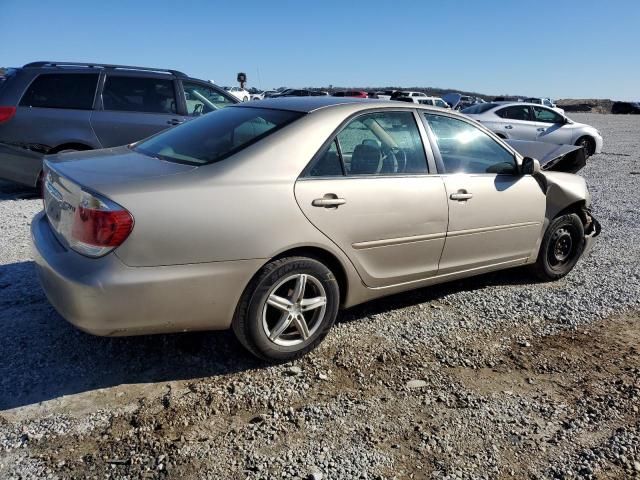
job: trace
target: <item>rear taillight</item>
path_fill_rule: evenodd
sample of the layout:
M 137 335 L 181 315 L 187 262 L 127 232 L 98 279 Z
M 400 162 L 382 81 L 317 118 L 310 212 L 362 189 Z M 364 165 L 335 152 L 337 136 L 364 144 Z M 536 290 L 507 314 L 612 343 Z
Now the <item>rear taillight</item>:
M 132 215 L 124 208 L 105 198 L 83 191 L 83 197 L 81 202 L 75 210 L 70 242 L 72 248 L 82 254 L 93 257 L 98 257 L 106 254 L 123 243 L 132 231 L 134 223 Z
M 0 106 L 0 123 L 3 123 L 8 121 L 15 115 L 16 111 L 16 107 L 14 107 Z

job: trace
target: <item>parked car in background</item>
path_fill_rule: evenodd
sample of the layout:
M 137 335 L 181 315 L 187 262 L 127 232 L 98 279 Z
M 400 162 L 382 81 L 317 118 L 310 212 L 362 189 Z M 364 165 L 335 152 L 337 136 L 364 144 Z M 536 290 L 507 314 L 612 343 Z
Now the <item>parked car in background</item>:
M 227 91 L 227 92 L 235 97 L 242 102 L 250 101 L 252 95 L 246 90 L 240 87 L 234 86 L 227 86 L 223 89 Z
M 426 96 L 422 97 L 414 96 L 412 97 L 408 96 L 395 98 L 395 100 L 400 101 L 411 103 L 434 106 L 447 109 L 451 108 L 446 102 L 439 97 L 432 97 Z
M 392 97 L 396 91 L 397 90 L 384 90 L 386 91 L 381 91 L 375 92 L 377 96 L 378 99 L 383 100 L 391 100 Z
M 19 68 L 11 69 L 0 87 L 0 143 L 27 150 L 41 155 L 119 146 L 143 139 L 170 127 L 238 102 L 236 98 L 210 82 L 192 78 L 181 72 L 171 70 L 118 65 L 53 62 L 34 62 Z M 18 154 L 14 149 L 11 162 L 5 161 L 0 153 L 0 177 L 33 186 L 37 184 L 42 168 L 41 161 L 37 161 L 33 155 L 24 154 L 24 162 L 20 163 Z
M 557 107 L 557 105 L 549 98 L 534 97 L 530 97 L 525 99 L 524 98 L 524 102 L 537 104 L 545 106 L 551 108 L 555 110 L 560 114 L 564 115 L 565 111 L 561 108 Z
M 457 93 L 448 93 L 444 95 L 443 94 L 442 99 L 449 104 L 450 107 L 455 110 L 461 110 L 475 104 L 480 103 L 484 103 L 484 100 L 472 96 L 464 95 Z
M 327 96 L 329 92 L 315 90 L 305 89 L 286 89 L 276 95 L 274 95 L 270 98 L 289 97 L 295 97 L 316 96 Z
M 618 101 L 613 103 L 611 113 L 616 114 L 640 114 L 640 102 L 622 102 Z
M 367 98 L 378 99 L 379 99 L 377 92 L 373 91 L 369 91 L 368 93 L 367 91 Z
M 271 98 L 279 95 L 280 92 L 279 92 L 275 90 L 268 90 L 263 92 L 263 99 L 267 98 Z
M 502 138 L 508 139 L 527 140 L 546 142 L 556 144 L 582 145 L 587 156 L 601 152 L 603 143 L 602 135 L 593 127 L 588 125 L 575 122 L 551 108 L 536 104 L 521 102 L 495 103 L 491 102 L 472 106 L 462 110 L 464 114 L 478 121 Z
M 328 333 L 340 310 L 383 296 L 505 268 L 529 265 L 540 278 L 554 281 L 570 272 L 601 230 L 590 212 L 590 198 L 584 179 L 575 175 L 541 170 L 537 160 L 525 158 L 483 126 L 457 113 L 418 105 L 333 97 L 265 99 L 258 104 L 239 103 L 127 147 L 53 157 L 45 161 L 44 210 L 33 219 L 31 228 L 37 272 L 47 297 L 63 317 L 84 331 L 107 336 L 232 328 L 242 345 L 260 358 L 279 361 L 293 359 L 314 349 Z
M 366 91 L 354 90 L 347 90 L 345 91 L 338 91 L 333 93 L 332 95 L 336 97 L 344 97 L 365 98 L 369 98 L 368 94 Z

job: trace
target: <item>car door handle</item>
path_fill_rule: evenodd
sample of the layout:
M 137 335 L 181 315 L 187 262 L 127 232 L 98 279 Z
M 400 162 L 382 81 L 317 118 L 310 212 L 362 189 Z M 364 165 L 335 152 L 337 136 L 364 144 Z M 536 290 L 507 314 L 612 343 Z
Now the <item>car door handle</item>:
M 547 129 L 540 127 L 542 128 L 537 128 L 537 131 L 540 132 L 545 132 L 546 130 Z
M 503 128 L 508 129 L 513 129 L 513 126 L 511 125 L 507 125 Z
M 318 207 L 331 208 L 337 208 L 338 206 L 346 204 L 346 199 L 337 197 L 337 195 L 333 194 L 327 194 L 322 198 L 314 199 L 312 202 L 312 206 Z
M 451 193 L 450 198 L 451 200 L 462 201 L 466 201 L 472 198 L 473 196 L 474 195 L 463 190 L 462 190 L 452 194 Z
M 185 120 L 175 119 L 170 119 L 172 120 L 168 120 L 166 123 L 170 125 L 178 125 L 183 123 L 184 121 Z

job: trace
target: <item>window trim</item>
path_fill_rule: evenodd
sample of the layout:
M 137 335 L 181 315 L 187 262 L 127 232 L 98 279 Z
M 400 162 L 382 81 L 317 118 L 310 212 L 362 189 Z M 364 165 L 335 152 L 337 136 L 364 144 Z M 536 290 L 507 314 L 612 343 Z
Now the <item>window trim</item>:
M 101 78 L 102 72 L 92 72 L 94 71 L 80 72 L 73 71 L 67 72 L 60 72 L 44 71 L 35 75 L 23 90 L 16 104 L 17 107 L 30 108 L 57 109 L 63 110 L 88 111 L 92 111 L 96 109 L 96 100 L 98 96 L 98 92 L 101 91 Z M 26 105 L 22 105 L 22 101 L 33 84 L 41 77 L 45 75 L 97 75 L 98 76 L 94 92 L 93 100 L 90 107 L 86 109 L 63 107 L 43 107 L 39 106 L 35 107 Z
M 474 173 L 464 172 L 463 175 L 480 176 L 489 176 L 493 177 L 500 176 L 507 176 L 512 177 L 522 175 L 521 170 L 521 166 L 520 155 L 514 149 L 504 142 L 491 131 L 482 125 L 474 122 L 465 118 L 450 114 L 447 112 L 435 112 L 425 109 L 420 112 L 420 116 L 426 130 L 432 150 L 436 159 L 436 163 L 438 174 L 442 176 L 449 175 L 460 175 L 460 173 L 447 173 L 439 148 L 437 144 L 437 139 L 425 116 L 426 114 L 443 117 L 446 117 L 466 123 L 473 127 L 478 129 L 484 133 L 499 146 L 508 152 L 513 158 L 516 168 L 516 173 Z
M 427 142 L 422 129 L 423 125 L 417 111 L 413 108 L 388 109 L 386 108 L 370 108 L 372 109 L 361 110 L 350 115 L 340 123 L 338 127 L 331 133 L 298 176 L 297 180 L 321 180 L 385 178 L 395 178 L 425 176 L 437 174 L 435 170 L 435 164 L 434 155 L 430 144 Z M 321 157 L 332 142 L 337 139 L 337 135 L 352 121 L 362 116 L 370 115 L 377 113 L 408 113 L 412 114 L 422 145 L 425 156 L 427 171 L 422 173 L 388 174 L 380 175 L 376 174 L 362 175 L 347 175 L 339 143 L 337 140 L 338 153 L 343 172 L 343 176 L 310 176 L 311 169 Z

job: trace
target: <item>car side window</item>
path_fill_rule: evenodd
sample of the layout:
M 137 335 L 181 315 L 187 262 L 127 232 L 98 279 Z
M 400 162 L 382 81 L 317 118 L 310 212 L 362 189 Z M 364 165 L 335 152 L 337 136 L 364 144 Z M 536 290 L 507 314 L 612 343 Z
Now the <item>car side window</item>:
M 324 150 L 312 165 L 308 172 L 307 176 L 314 177 L 328 177 L 343 176 L 344 174 L 342 164 L 337 146 L 337 141 L 335 138 Z
M 112 76 L 107 76 L 102 94 L 103 106 L 104 110 L 173 114 L 177 113 L 174 84 L 172 79 L 164 79 L 144 77 Z
M 42 74 L 33 81 L 21 99 L 20 106 L 47 108 L 92 110 L 98 79 L 98 74 L 68 74 Z
M 373 175 L 383 176 L 392 175 L 421 174 L 428 173 L 427 160 L 423 144 L 412 112 L 381 112 L 359 116 L 348 123 L 335 138 L 318 156 L 305 175 L 311 177 Z
M 526 105 L 518 105 L 504 108 L 496 111 L 496 114 L 502 118 L 516 120 L 531 121 L 532 119 L 530 106 Z
M 186 106 L 188 115 L 193 116 L 199 116 L 236 103 L 215 89 L 204 86 L 201 84 L 189 82 L 183 82 L 183 86 Z
M 517 165 L 514 156 L 507 150 L 483 131 L 471 124 L 458 119 L 439 115 L 423 114 L 434 136 L 444 165 L 445 173 L 465 173 L 482 174 L 486 173 L 501 174 L 513 174 L 517 172 Z
M 379 112 L 360 116 L 348 123 L 337 136 L 340 151 L 346 175 L 396 175 L 428 173 L 427 160 L 419 132 L 412 112 Z
M 564 119 L 561 115 L 554 111 L 546 108 L 534 106 L 533 108 L 536 121 L 540 122 L 549 123 L 562 123 Z

